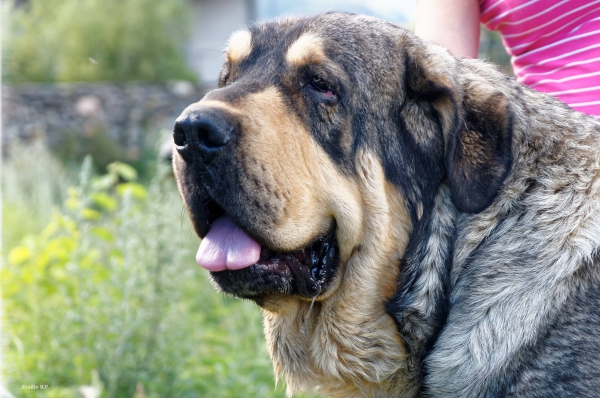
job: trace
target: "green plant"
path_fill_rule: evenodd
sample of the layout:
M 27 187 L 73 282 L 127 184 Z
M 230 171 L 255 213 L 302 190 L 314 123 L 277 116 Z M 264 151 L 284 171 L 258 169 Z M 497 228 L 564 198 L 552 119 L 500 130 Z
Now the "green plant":
M 2 218 L 3 222 L 2 243 L 3 249 L 15 247 L 25 235 L 39 232 L 49 223 L 53 210 L 66 199 L 67 188 L 74 182 L 74 175 L 52 156 L 40 140 L 28 145 L 15 140 L 10 143 L 9 155 L 4 157 L 2 165 Z
M 27 234 L 16 246 L 8 247 L 0 277 L 4 310 L 3 328 L 4 374 L 10 391 L 18 397 L 75 397 L 78 387 L 92 384 L 106 397 L 131 397 L 144 391 L 145 397 L 197 397 L 284 396 L 282 389 L 274 390 L 271 364 L 266 352 L 258 308 L 253 303 L 225 298 L 208 283 L 205 272 L 193 262 L 193 251 L 198 242 L 192 235 L 168 167 L 160 167 L 148 187 L 138 184 L 136 170 L 122 163 L 112 163 L 103 176 L 93 178 L 89 157 L 82 168 L 77 186 L 67 189 L 64 204 L 56 207 L 44 231 Z M 21 384 L 49 384 L 49 390 L 21 390 Z M 15 226 L 4 224 L 6 230 Z
M 194 74 L 187 69 L 184 62 L 183 45 L 187 39 L 190 11 L 188 0 L 29 0 L 24 5 L 16 6 L 10 2 L 5 6 L 6 23 L 4 47 L 4 73 L 10 82 L 118 81 L 138 80 L 159 81 L 178 79 L 195 80 Z

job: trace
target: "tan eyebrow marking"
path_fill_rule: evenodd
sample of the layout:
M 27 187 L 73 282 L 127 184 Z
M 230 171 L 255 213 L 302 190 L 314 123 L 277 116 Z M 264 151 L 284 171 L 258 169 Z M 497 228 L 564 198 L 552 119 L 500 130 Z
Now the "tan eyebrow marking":
M 231 34 L 227 45 L 226 56 L 230 63 L 238 62 L 249 56 L 251 52 L 252 48 L 252 38 L 251 34 L 248 30 L 242 29 L 243 30 L 238 30 Z
M 310 32 L 301 35 L 288 49 L 286 55 L 286 59 L 288 63 L 297 66 L 301 66 L 310 63 L 317 63 L 321 62 L 325 59 L 324 44 L 322 39 L 314 33 Z

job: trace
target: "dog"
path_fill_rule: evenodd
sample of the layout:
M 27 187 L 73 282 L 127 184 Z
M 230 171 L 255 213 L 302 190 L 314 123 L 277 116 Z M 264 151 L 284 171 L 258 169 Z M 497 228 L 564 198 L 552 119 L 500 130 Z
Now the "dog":
M 229 41 L 218 88 L 184 110 L 174 125 L 173 164 L 179 191 L 197 234 L 203 238 L 196 258 L 221 291 L 256 302 L 263 309 L 266 341 L 275 371 L 288 385 L 288 392 L 315 390 L 333 397 L 520 397 L 597 396 L 600 383 L 600 123 L 522 85 L 484 61 L 455 58 L 440 46 L 422 41 L 404 29 L 375 18 L 345 13 L 329 13 L 311 17 L 277 20 L 234 32 Z

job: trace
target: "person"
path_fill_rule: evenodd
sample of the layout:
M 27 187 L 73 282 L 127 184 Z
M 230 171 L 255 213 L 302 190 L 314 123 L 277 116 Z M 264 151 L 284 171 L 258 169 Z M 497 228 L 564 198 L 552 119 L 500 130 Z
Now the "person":
M 417 17 L 415 33 L 422 38 L 445 46 L 454 56 L 477 58 L 479 42 L 480 23 L 492 30 L 499 31 L 506 49 L 511 56 L 514 73 L 519 81 L 539 91 L 555 96 L 576 110 L 600 119 L 600 0 L 417 0 Z

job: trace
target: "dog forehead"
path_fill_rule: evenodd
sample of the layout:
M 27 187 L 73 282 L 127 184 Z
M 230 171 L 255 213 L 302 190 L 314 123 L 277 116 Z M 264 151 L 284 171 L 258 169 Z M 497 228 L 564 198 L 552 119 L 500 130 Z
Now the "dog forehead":
M 310 17 L 288 18 L 262 23 L 234 32 L 229 39 L 226 50 L 226 58 L 231 64 L 260 66 L 263 71 L 274 67 L 301 66 L 307 63 L 318 63 L 327 60 L 343 62 L 345 57 L 351 56 L 355 62 L 361 58 L 366 63 L 373 59 L 368 54 L 386 49 L 392 41 L 391 37 L 396 35 L 399 27 L 370 17 L 343 13 L 327 13 Z
M 325 54 L 325 47 L 330 39 L 329 35 L 322 31 L 322 26 L 316 17 L 310 18 L 292 18 L 273 21 L 265 24 L 257 25 L 250 29 L 252 37 L 252 56 L 265 59 L 272 63 L 276 60 L 281 66 L 300 63 L 302 61 L 309 61 L 312 56 L 316 57 L 313 61 L 322 61 Z

